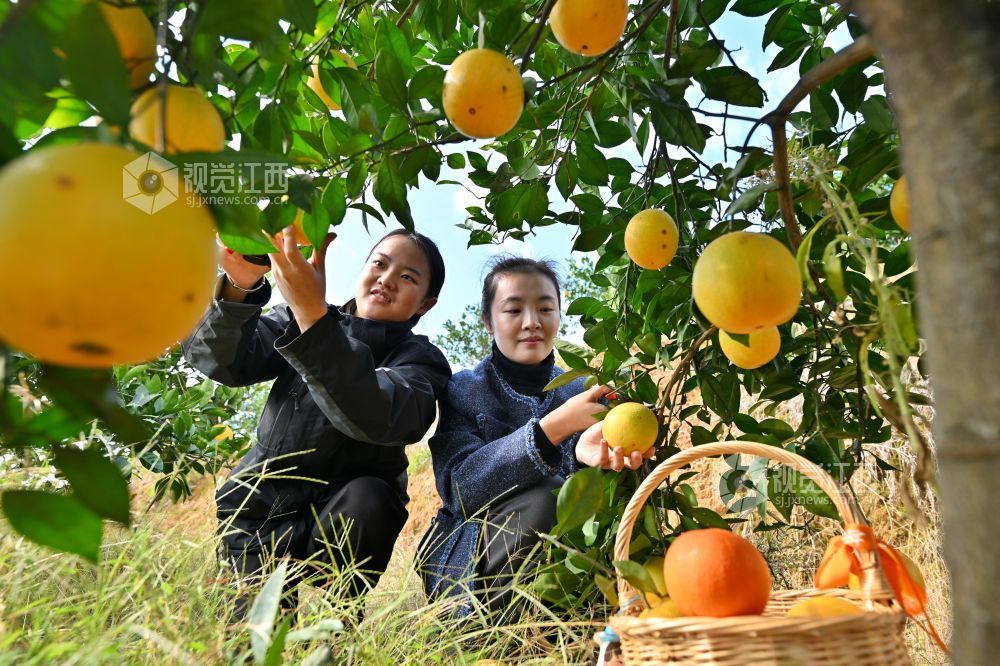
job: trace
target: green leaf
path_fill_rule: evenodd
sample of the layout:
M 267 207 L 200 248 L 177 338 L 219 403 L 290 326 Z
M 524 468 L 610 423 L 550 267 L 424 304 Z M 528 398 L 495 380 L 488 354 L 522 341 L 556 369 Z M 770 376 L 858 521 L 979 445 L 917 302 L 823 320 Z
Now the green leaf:
M 642 592 L 649 593 L 657 593 L 657 587 L 655 582 L 652 577 L 643 565 L 630 560 L 614 561 L 615 570 L 633 587 Z
M 411 230 L 415 227 L 406 194 L 406 185 L 398 170 L 398 166 L 393 158 L 386 158 L 382 162 L 376 175 L 373 192 L 384 211 L 392 213 L 405 228 Z
M 283 0 L 283 17 L 292 23 L 300 30 L 304 33 L 311 34 L 315 31 L 318 12 L 314 0 Z
M 844 279 L 840 257 L 837 251 L 837 247 L 840 241 L 831 241 L 826 247 L 823 256 L 824 272 L 826 276 L 827 283 L 836 299 L 840 302 L 844 301 L 847 295 L 844 284 Z
M 817 289 L 816 285 L 812 278 L 811 272 L 809 269 L 809 258 L 813 239 L 817 232 L 823 227 L 823 223 L 816 223 L 803 239 L 797 251 L 796 260 L 799 270 L 801 276 L 810 293 L 816 293 Z
M 702 507 L 693 507 L 690 512 L 692 517 L 703 527 L 708 528 L 718 528 L 727 530 L 731 530 L 731 526 L 722 516 L 708 508 Z
M 696 77 L 701 84 L 706 97 L 740 106 L 760 108 L 764 103 L 764 92 L 756 79 L 746 71 L 732 66 L 723 66 L 707 70 Z
M 2 37 L 0 41 L 0 99 L 5 100 L 5 105 L 17 100 L 40 101 L 44 94 L 59 84 L 60 62 L 53 50 L 51 41 L 44 28 L 31 11 L 12 12 L 2 24 Z M 118 66 L 122 67 L 120 57 Z
M 796 503 L 800 504 L 808 511 L 816 515 L 833 519 L 840 520 L 839 512 L 833 502 L 812 479 L 788 467 L 781 467 L 780 471 L 787 488 L 795 497 Z
M 147 424 L 139 417 L 124 409 L 114 386 L 111 371 L 69 368 L 54 366 L 44 366 L 39 381 L 44 392 L 53 402 L 76 418 L 87 419 L 99 418 L 123 445 L 150 441 L 152 435 Z
M 17 532 L 34 542 L 61 551 L 79 555 L 94 563 L 98 561 L 103 527 L 100 517 L 72 496 L 33 490 L 11 490 L 3 493 L 0 503 L 9 523 Z
M 736 0 L 732 8 L 733 11 L 744 16 L 751 17 L 755 17 L 762 16 L 772 11 L 778 7 L 789 4 L 795 0 Z
M 76 93 L 91 103 L 110 124 L 121 125 L 129 121 L 130 93 L 129 77 L 116 40 L 97 3 L 88 3 L 83 5 L 75 21 L 71 22 L 61 38 L 61 47 L 65 54 L 64 67 Z
M 607 185 L 609 173 L 607 159 L 601 151 L 581 137 L 576 146 L 576 162 L 579 168 L 577 175 L 580 181 L 588 185 L 601 186 Z
M 839 119 L 839 108 L 831 93 L 821 89 L 812 92 L 810 95 L 810 107 L 812 114 L 812 119 L 815 126 L 824 129 L 832 128 L 836 125 Z
M 859 105 L 859 110 L 864 118 L 866 125 L 873 131 L 879 134 L 889 134 L 894 130 L 895 124 L 894 117 L 888 105 L 884 96 L 876 95 L 869 98 Z
M 588 368 L 582 368 L 572 369 L 562 373 L 553 379 L 544 387 L 543 391 L 550 391 L 570 383 L 580 377 L 597 374 L 595 370 Z
M 657 134 L 664 140 L 673 145 L 691 147 L 696 153 L 701 153 L 705 149 L 706 138 L 703 132 L 686 102 L 682 102 L 675 106 L 668 106 L 660 104 L 654 104 L 652 108 L 652 121 Z
M 94 450 L 82 450 L 58 446 L 54 451 L 54 465 L 70 483 L 76 499 L 100 516 L 126 525 L 130 525 L 129 498 L 128 485 L 120 470 L 102 454 Z
M 601 509 L 604 503 L 604 483 L 602 471 L 597 468 L 586 468 L 572 475 L 561 488 L 557 500 L 557 532 L 562 534 L 581 526 Z
M 343 182 L 340 178 L 334 177 L 328 182 L 323 191 L 321 202 L 328 215 L 330 226 L 337 226 L 342 222 L 345 216 L 347 207 L 347 195 L 344 189 Z M 314 240 L 322 240 L 320 237 Z M 326 230 L 322 233 L 325 235 Z
M 761 200 L 766 192 L 777 190 L 777 184 L 773 182 L 766 182 L 757 184 L 741 193 L 729 206 L 726 210 L 723 216 L 726 217 L 740 213 L 756 209 L 759 205 Z
M 466 160 L 464 155 L 460 153 L 453 153 L 448 155 L 447 159 L 447 163 L 450 168 L 457 170 L 465 169 L 466 164 Z
M 264 40 L 282 35 L 278 22 L 285 10 L 282 0 L 255 0 L 252 11 L 248 11 L 246 3 L 241 0 L 212 0 L 203 5 L 199 17 L 198 30 L 202 33 L 252 41 Z
M 287 572 L 288 560 L 283 558 L 280 563 L 270 576 L 252 605 L 248 619 L 251 647 L 255 661 L 261 665 L 265 662 L 268 650 L 272 643 L 272 636 Z
M 539 221 L 544 216 L 548 209 L 548 201 L 545 187 L 538 181 L 527 183 L 520 183 L 500 194 L 496 203 L 496 223 L 499 229 L 506 230 L 519 228 L 525 222 L 532 224 Z
M 398 60 L 391 51 L 380 51 L 376 59 L 376 83 L 380 93 L 385 100 L 397 108 L 407 112 L 407 99 L 406 77 Z

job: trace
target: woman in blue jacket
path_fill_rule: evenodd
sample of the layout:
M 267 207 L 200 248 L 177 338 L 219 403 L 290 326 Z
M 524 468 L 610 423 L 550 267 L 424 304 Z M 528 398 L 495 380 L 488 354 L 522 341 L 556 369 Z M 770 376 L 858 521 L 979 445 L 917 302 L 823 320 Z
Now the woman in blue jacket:
M 237 252 L 223 251 L 219 291 L 204 319 L 182 348 L 192 366 L 219 382 L 233 387 L 273 381 L 257 430 L 257 442 L 216 493 L 223 556 L 243 578 L 260 576 L 274 559 L 288 556 L 312 562 L 322 583 L 326 572 L 353 561 L 359 574 L 347 582 L 349 591 L 359 595 L 375 585 L 390 559 L 394 543 L 407 518 L 407 460 L 404 445 L 420 440 L 435 420 L 436 400 L 443 394 L 451 372 L 445 357 L 426 337 L 411 332 L 418 318 L 434 306 L 444 280 L 444 264 L 436 245 L 425 236 L 397 229 L 374 246 L 356 285 L 355 298 L 340 308 L 326 304 L 325 256 L 329 240 L 306 261 L 297 246 L 291 226 L 276 242 L 281 251 L 270 254 L 274 278 L 286 302 L 263 314 L 272 289 L 263 275 L 271 268 L 250 263 Z M 247 595 L 237 602 L 236 616 L 244 614 Z M 294 605 L 294 593 L 283 600 L 285 607 Z
M 637 469 L 643 458 L 638 452 L 625 459 L 620 448 L 610 452 L 594 414 L 607 409 L 601 402 L 611 389 L 599 385 L 585 391 L 582 378 L 548 392 L 542 389 L 562 371 L 554 366 L 554 341 L 560 325 L 560 292 L 558 278 L 549 263 L 514 257 L 496 262 L 484 281 L 480 316 L 493 338 L 493 353 L 473 368 L 453 375 L 442 403 L 439 425 L 430 445 L 437 488 L 443 504 L 424 538 L 419 555 L 425 588 L 430 597 L 466 595 L 463 612 L 471 610 L 469 593 L 481 594 L 490 610 L 500 610 L 510 605 L 513 575 L 523 568 L 526 556 L 539 539 L 537 533 L 550 531 L 556 522 L 556 493 L 565 480 L 582 465 Z

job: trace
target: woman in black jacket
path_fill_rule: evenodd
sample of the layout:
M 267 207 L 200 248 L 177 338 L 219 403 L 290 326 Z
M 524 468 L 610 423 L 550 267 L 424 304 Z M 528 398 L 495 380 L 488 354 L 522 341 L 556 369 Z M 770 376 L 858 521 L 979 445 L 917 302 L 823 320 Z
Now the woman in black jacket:
M 444 356 L 426 337 L 412 333 L 413 325 L 435 304 L 444 280 L 444 264 L 436 245 L 424 235 L 398 230 L 387 234 L 372 250 L 356 287 L 355 298 L 339 308 L 325 304 L 325 259 L 333 234 L 306 261 L 296 244 L 291 226 L 273 239 L 281 251 L 270 255 L 274 281 L 287 302 L 262 315 L 272 291 L 264 275 L 271 268 L 250 263 L 239 253 L 224 250 L 219 291 L 203 321 L 183 347 L 188 362 L 211 378 L 232 387 L 274 380 L 257 428 L 257 443 L 217 491 L 216 498 L 224 555 L 242 577 L 257 576 L 276 558 L 310 559 L 320 573 L 353 561 L 360 573 L 347 583 L 356 596 L 375 585 L 388 563 L 396 539 L 407 518 L 406 444 L 419 441 L 434 422 L 437 399 L 442 396 L 452 372 Z M 245 614 L 246 597 L 241 598 L 236 615 Z

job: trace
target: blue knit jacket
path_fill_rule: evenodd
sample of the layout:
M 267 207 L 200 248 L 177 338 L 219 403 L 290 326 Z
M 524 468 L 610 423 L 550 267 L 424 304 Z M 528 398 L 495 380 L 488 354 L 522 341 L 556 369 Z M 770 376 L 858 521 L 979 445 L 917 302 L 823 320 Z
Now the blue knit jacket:
M 536 426 L 541 418 L 584 390 L 582 378 L 546 393 L 542 400 L 520 394 L 512 389 L 488 357 L 473 369 L 459 372 L 451 377 L 445 398 L 441 403 L 439 423 L 435 434 L 429 442 L 437 489 L 443 504 L 422 541 L 418 559 L 425 588 L 429 597 L 461 595 L 470 592 L 480 528 L 491 501 L 507 497 L 553 476 L 567 477 L 579 469 L 574 450 L 580 434 L 575 434 L 556 447 L 548 444 L 539 447 L 535 441 Z M 551 379 L 563 373 L 553 366 Z

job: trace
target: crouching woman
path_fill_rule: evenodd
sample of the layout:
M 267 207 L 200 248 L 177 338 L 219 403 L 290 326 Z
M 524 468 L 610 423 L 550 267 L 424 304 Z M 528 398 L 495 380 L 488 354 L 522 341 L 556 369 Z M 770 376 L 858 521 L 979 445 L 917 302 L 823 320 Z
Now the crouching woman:
M 557 489 L 582 465 L 636 469 L 643 461 L 638 452 L 625 459 L 620 448 L 610 452 L 595 415 L 607 408 L 601 402 L 611 389 L 600 385 L 585 391 L 582 378 L 546 392 L 544 388 L 563 371 L 554 365 L 554 341 L 560 326 L 559 279 L 549 263 L 514 257 L 497 260 L 484 280 L 480 315 L 493 340 L 492 353 L 474 368 L 453 375 L 442 403 L 439 425 L 430 445 L 437 489 L 443 504 L 421 544 L 417 561 L 429 598 L 460 596 L 461 615 L 470 612 L 477 597 L 490 613 L 509 609 L 516 577 L 533 569 L 531 554 L 542 533 L 550 531 L 556 523 Z

